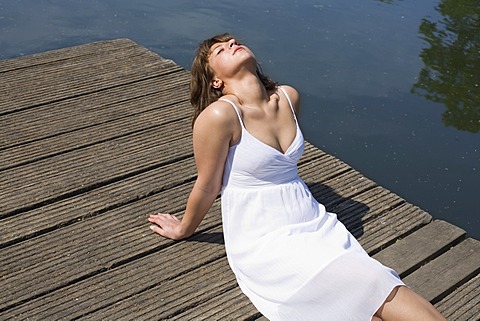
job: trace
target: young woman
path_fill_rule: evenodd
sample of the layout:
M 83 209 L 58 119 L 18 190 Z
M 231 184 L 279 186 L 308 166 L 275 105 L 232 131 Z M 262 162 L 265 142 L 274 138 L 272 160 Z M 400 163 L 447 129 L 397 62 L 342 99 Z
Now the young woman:
M 223 228 L 228 260 L 240 287 L 262 314 L 272 320 L 342 320 L 444 320 L 431 304 L 406 287 L 395 272 L 369 257 L 356 240 L 337 219 L 335 214 L 326 212 L 325 207 L 314 199 L 304 182 L 298 177 L 297 163 L 304 149 L 304 140 L 297 121 L 300 100 L 298 92 L 290 86 L 279 86 L 260 72 L 253 52 L 247 47 L 239 44 L 228 33 L 203 41 L 192 64 L 191 103 L 195 108 L 193 134 L 194 153 L 198 171 L 198 177 L 188 200 L 185 213 L 181 221 L 172 215 L 160 213 L 150 216 L 151 229 L 162 236 L 176 240 L 191 236 L 202 220 L 217 196 L 221 192 Z

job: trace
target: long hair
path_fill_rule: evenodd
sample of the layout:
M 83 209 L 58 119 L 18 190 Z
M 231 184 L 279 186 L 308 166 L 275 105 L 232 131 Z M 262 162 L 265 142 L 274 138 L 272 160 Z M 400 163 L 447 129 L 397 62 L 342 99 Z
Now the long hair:
M 192 126 L 199 115 L 207 106 L 216 101 L 223 95 L 222 90 L 213 87 L 212 83 L 214 76 L 214 72 L 209 65 L 208 61 L 210 54 L 210 49 L 214 44 L 228 41 L 234 38 L 231 34 L 226 33 L 212 37 L 201 42 L 198 48 L 194 59 L 192 65 L 190 87 L 190 102 L 194 108 Z M 259 65 L 257 64 L 256 72 L 259 78 L 267 90 L 267 91 L 274 90 L 278 84 L 265 75 L 264 75 Z

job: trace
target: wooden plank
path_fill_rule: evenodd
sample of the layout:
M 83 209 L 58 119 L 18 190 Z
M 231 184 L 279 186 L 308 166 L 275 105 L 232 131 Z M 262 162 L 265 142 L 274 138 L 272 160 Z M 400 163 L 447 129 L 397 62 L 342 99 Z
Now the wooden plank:
M 107 211 L 144 198 L 150 195 L 155 194 L 191 181 L 197 176 L 193 156 L 183 160 L 157 168 L 111 184 L 103 186 L 82 194 L 29 211 L 25 212 L 20 215 L 9 217 L 1 221 L 3 233 L 0 234 L 0 249 L 30 238 L 41 235 L 103 213 Z
M 156 128 L 174 121 L 185 119 L 189 121 L 190 117 L 182 115 L 177 111 L 187 109 L 189 105 L 184 100 L 183 102 L 162 106 L 156 109 L 133 115 L 127 118 L 121 118 L 97 125 L 91 126 L 45 139 L 37 140 L 8 149 L 2 152 L 4 156 L 0 161 L 0 170 L 5 170 L 69 152 L 129 135 Z
M 53 50 L 6 60 L 0 60 L 0 72 L 5 72 L 23 68 L 28 68 L 34 66 L 53 62 L 54 61 L 60 61 L 74 57 L 93 55 L 107 55 L 111 52 L 126 49 L 138 45 L 130 39 L 118 39 L 89 43 L 67 48 L 62 48 L 57 50 Z
M 2 293 L 0 293 L 0 311 L 9 307 L 44 295 L 129 262 L 173 243 L 173 241 L 160 239 L 148 230 L 147 215 L 161 208 L 174 210 L 182 210 L 192 184 L 187 184 L 149 197 L 138 202 L 132 203 L 92 218 L 84 220 L 48 234 L 3 249 L 0 253 L 0 262 L 8 262 L 1 265 L 2 285 Z M 217 201 L 199 228 L 199 232 L 221 225 L 219 202 Z M 185 251 L 185 255 L 189 255 L 193 247 Z M 166 200 L 171 200 L 172 204 L 166 204 Z M 181 259 L 174 256 L 177 263 Z
M 85 68 L 85 62 L 75 61 L 60 62 L 62 67 L 59 69 L 56 62 L 52 65 L 40 65 L 32 70 L 29 67 L 28 71 L 21 70 L 8 73 L 2 75 L 2 84 L 5 94 L 0 97 L 0 114 L 4 114 L 33 107 L 47 103 L 119 86 L 126 84 L 183 70 L 182 68 L 170 61 L 164 59 L 140 46 L 133 48 L 130 55 L 125 55 L 122 51 L 118 51 L 118 57 L 109 54 L 104 58 L 100 55 L 97 62 L 88 60 L 92 68 Z M 35 88 L 35 90 L 25 92 L 22 88 Z
M 317 148 L 310 143 L 306 141 L 305 140 L 304 145 L 305 145 L 304 152 L 298 163 L 299 167 L 301 167 L 305 168 L 309 163 L 315 159 L 319 159 L 328 155 L 323 151 Z
M 39 141 L 43 139 L 59 136 L 63 134 L 74 134 L 78 130 L 90 130 L 94 132 L 94 126 L 106 124 L 113 121 L 125 119 L 137 115 L 187 100 L 186 92 L 188 85 L 188 81 L 178 73 L 160 78 L 123 86 L 100 93 L 77 97 L 48 104 L 6 115 L 0 116 L 0 124 L 2 128 L 0 135 L 0 148 L 7 148 Z M 189 117 L 191 108 L 189 104 L 185 104 L 185 110 L 179 107 L 178 116 Z M 144 86 L 151 88 L 142 92 L 137 89 Z M 122 126 L 116 129 L 122 131 Z M 174 87 L 180 91 L 172 90 Z
M 433 259 L 446 251 L 464 237 L 466 233 L 461 229 L 446 222 L 437 220 L 429 224 L 405 238 L 400 240 L 391 246 L 374 255 L 373 257 L 396 271 L 402 278 L 418 268 L 423 264 Z
M 85 316 L 89 319 L 93 318 L 100 320 L 108 319 L 119 320 L 137 320 L 170 319 L 174 316 L 184 311 L 194 312 L 202 302 L 210 300 L 216 301 L 223 296 L 229 291 L 236 288 L 235 278 L 229 266 L 225 256 L 215 261 L 204 265 L 196 270 L 166 281 L 139 294 L 118 302 L 99 311 L 95 311 L 91 314 Z M 197 277 L 202 274 L 202 278 Z M 135 307 L 143 307 L 139 309 Z
M 405 200 L 385 189 L 377 186 L 377 184 L 362 175 L 341 161 L 329 155 L 313 160 L 304 168 L 299 171 L 301 175 L 308 184 L 315 198 L 325 205 L 328 211 L 337 213 L 340 219 L 365 248 L 368 252 L 373 253 L 392 243 L 397 239 L 430 222 L 431 216 L 417 207 L 407 204 Z
M 104 246 L 104 252 L 105 256 L 112 254 L 121 258 L 121 246 L 115 249 L 111 243 L 112 239 L 119 238 L 119 245 L 125 242 L 127 238 L 133 237 L 139 232 L 134 229 L 146 229 L 148 225 L 146 220 L 149 213 L 152 213 L 161 208 L 170 213 L 177 213 L 185 208 L 185 203 L 193 183 L 189 183 L 182 184 L 142 199 L 136 202 L 129 203 L 93 217 L 81 220 L 47 234 L 4 248 L 0 253 L 0 258 L 4 259 L 0 268 L 0 272 L 3 276 L 16 275 L 20 268 L 28 267 L 33 272 L 43 266 L 55 265 L 64 262 L 66 266 L 58 265 L 58 269 L 66 268 L 70 265 L 69 260 L 73 260 L 69 251 L 75 250 L 75 256 L 87 255 L 89 251 L 89 243 L 85 244 L 86 238 L 94 243 L 100 240 L 102 241 L 94 246 L 97 250 L 100 246 Z M 117 216 L 123 218 L 115 223 Z M 97 262 L 102 262 L 106 258 L 100 258 Z M 116 226 L 115 230 L 110 230 L 112 226 Z M 143 236 L 136 235 L 140 240 Z M 132 244 L 139 241 L 134 239 Z M 135 247 L 131 245 L 131 251 Z M 126 235 L 121 236 L 122 232 Z
M 380 187 L 376 186 L 371 189 L 368 189 L 361 193 L 351 198 L 347 198 L 341 202 L 337 203 L 333 206 L 329 208 L 329 211 L 336 213 L 341 221 L 352 230 L 365 224 L 390 210 L 403 204 L 405 201 L 396 195 Z
M 408 203 L 404 203 L 399 206 L 394 208 L 389 211 L 385 212 L 375 220 L 370 220 L 368 224 L 364 227 L 355 228 L 351 232 L 356 237 L 367 252 L 372 255 L 383 248 L 393 243 L 398 239 L 404 237 L 414 231 L 430 222 L 432 218 L 431 215 L 415 206 Z
M 155 288 L 160 294 L 149 297 L 158 298 L 157 304 L 169 304 L 173 311 L 177 303 L 164 297 L 161 291 L 166 291 L 163 286 L 176 279 L 176 285 L 181 285 L 182 278 L 190 272 L 193 279 L 197 276 L 197 281 L 208 283 L 208 279 L 198 279 L 198 275 L 193 271 L 209 271 L 207 264 L 226 257 L 221 241 L 221 228 L 218 224 L 215 228 L 196 235 L 187 241 L 175 243 L 167 240 L 159 241 L 157 237 L 150 233 L 142 237 L 145 247 L 149 249 L 148 255 L 140 257 L 123 265 L 113 267 L 102 273 L 97 273 L 81 280 L 75 284 L 51 291 L 41 297 L 35 298 L 24 304 L 19 304 L 5 311 L 1 316 L 7 319 L 16 318 L 23 319 L 28 316 L 34 316 L 41 320 L 59 319 L 63 318 L 74 319 L 95 312 L 126 299 L 135 300 L 134 295 L 143 293 Z M 174 287 L 170 286 L 167 292 L 174 295 L 176 291 Z M 143 305 L 141 313 L 148 312 L 149 307 Z M 176 292 L 177 298 L 182 294 Z M 167 299 L 161 302 L 162 298 Z
M 80 193 L 146 170 L 164 163 L 170 163 L 176 160 L 182 159 L 191 155 L 190 120 L 179 120 L 159 127 L 126 136 L 82 149 L 59 155 L 17 168 L 3 171 L 0 179 L 0 183 L 3 187 L 0 196 L 4 201 L 0 205 L 0 211 L 5 215 L 31 209 L 42 204 L 63 198 L 76 193 Z M 171 142 L 175 140 L 176 144 L 172 146 Z M 20 189 L 22 193 L 18 193 Z
M 362 177 L 357 171 L 349 170 L 337 175 L 323 182 L 314 184 L 309 186 L 312 193 L 318 200 L 321 203 L 328 209 L 350 198 L 374 187 L 375 183 Z M 315 178 L 316 174 L 313 177 L 308 179 L 310 181 Z
M 439 257 L 428 263 L 403 279 L 405 283 L 418 293 L 431 302 L 436 303 L 451 292 L 460 285 L 480 272 L 480 241 L 468 238 Z
M 24 68 L 6 72 L 2 72 L 2 78 L 14 92 L 20 92 L 20 86 L 29 83 L 36 84 L 35 89 L 54 87 L 50 81 L 58 82 L 55 76 L 62 75 L 67 81 L 71 80 L 83 82 L 79 76 L 82 75 L 92 75 L 93 69 L 101 70 L 103 74 L 112 70 L 111 65 L 116 59 L 119 63 L 119 67 L 123 65 L 123 58 L 136 60 L 139 56 L 148 57 L 152 57 L 151 53 L 142 48 L 137 45 L 133 45 L 121 50 L 110 51 L 109 55 L 104 55 L 96 53 L 92 53 L 87 56 L 76 56 L 65 59 L 58 60 L 43 64 L 33 65 L 26 69 Z M 44 75 L 43 82 L 37 81 L 42 79 L 40 75 Z
M 335 177 L 351 170 L 353 170 L 342 162 L 336 158 L 330 155 L 325 154 L 320 157 L 312 159 L 308 164 L 305 164 L 305 169 L 302 169 L 299 173 L 311 190 L 315 189 L 317 184 L 321 183 L 327 180 Z
M 442 300 L 436 304 L 436 308 L 449 320 L 463 321 L 476 320 L 480 320 L 480 273 L 461 286 Z
M 233 289 L 216 298 L 207 301 L 171 318 L 171 320 L 250 320 L 254 320 L 261 316 L 261 315 L 247 298 L 241 291 L 239 287 Z

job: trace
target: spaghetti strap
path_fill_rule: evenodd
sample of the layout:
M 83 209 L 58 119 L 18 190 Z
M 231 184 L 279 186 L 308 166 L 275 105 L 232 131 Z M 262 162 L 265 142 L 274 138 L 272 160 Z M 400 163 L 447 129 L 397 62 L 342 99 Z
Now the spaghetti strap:
M 280 89 L 286 97 L 289 104 L 291 110 L 293 114 L 294 120 L 297 122 L 296 114 L 292 103 L 290 99 L 290 98 L 285 90 L 286 89 L 284 89 L 280 86 L 277 88 Z
M 240 123 L 243 129 L 244 128 L 245 130 L 245 127 L 239 111 L 236 105 L 230 100 L 222 97 L 218 99 L 227 102 L 232 105 L 238 117 Z

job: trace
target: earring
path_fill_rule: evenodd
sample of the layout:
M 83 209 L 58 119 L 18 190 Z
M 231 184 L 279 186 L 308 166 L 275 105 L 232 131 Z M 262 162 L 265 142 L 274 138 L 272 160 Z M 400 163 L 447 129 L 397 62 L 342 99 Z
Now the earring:
M 217 80 L 214 80 L 213 85 L 214 88 L 219 89 L 221 86 L 222 88 L 223 83 L 224 82 L 219 79 L 215 79 Z

